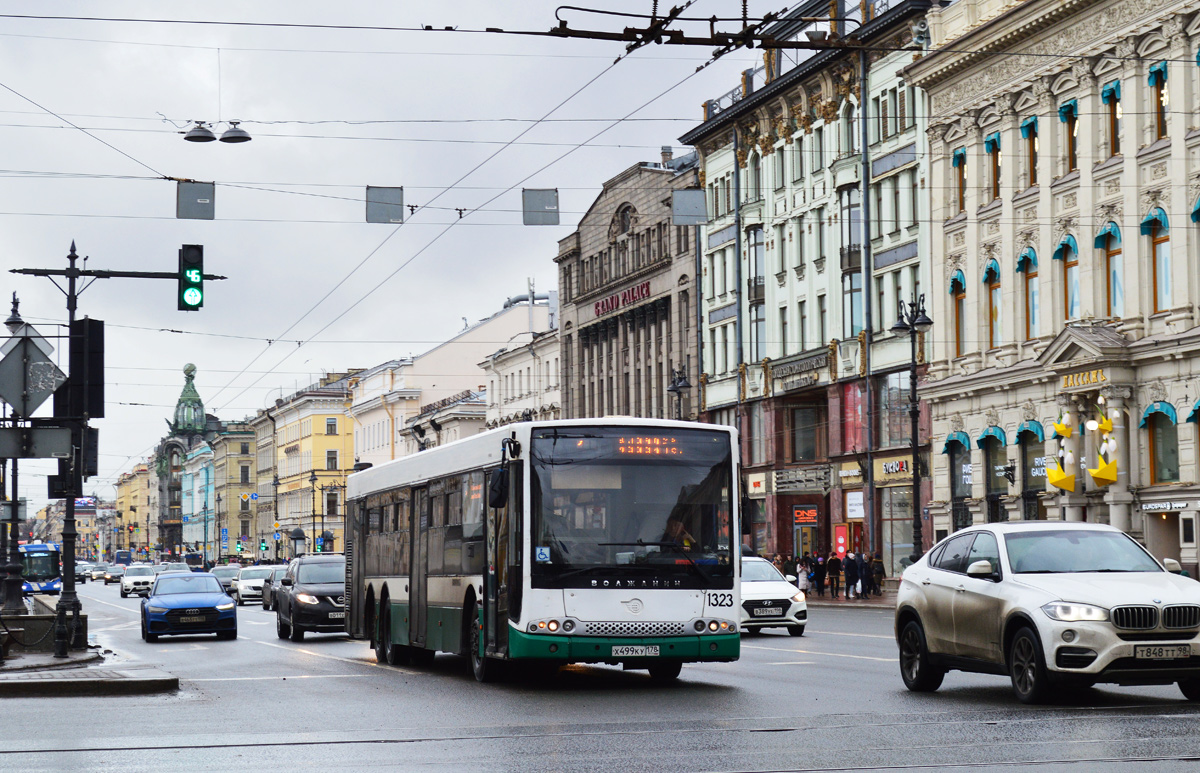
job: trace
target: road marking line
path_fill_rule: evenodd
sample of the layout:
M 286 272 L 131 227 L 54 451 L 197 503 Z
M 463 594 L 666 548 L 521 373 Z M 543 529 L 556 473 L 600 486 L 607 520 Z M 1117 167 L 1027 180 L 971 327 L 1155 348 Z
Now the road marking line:
M 285 646 L 273 643 L 248 639 L 244 637 L 239 637 L 266 646 L 285 650 L 348 663 L 384 669 L 410 675 L 420 675 L 425 672 L 392 666 L 388 666 L 367 660 L 358 660 L 316 652 L 311 650 Z
M 131 609 L 125 606 L 115 604 L 97 599 L 92 598 L 90 599 L 81 599 L 81 601 L 87 601 L 107 605 L 131 613 L 140 615 L 140 609 Z
M 294 679 L 325 679 L 348 678 L 366 678 L 366 675 L 352 674 L 349 675 L 343 674 L 341 675 L 300 675 L 257 677 L 240 677 L 212 678 L 184 679 L 190 682 L 223 682 L 246 681 L 268 681 Z
M 842 636 L 879 639 L 894 640 L 895 636 L 879 635 L 875 635 L 855 633 L 821 631 L 819 632 L 810 632 L 823 636 L 829 635 L 834 636 Z
M 866 656 L 862 656 L 839 653 L 833 653 L 804 650 L 794 650 L 785 648 L 767 647 L 742 644 L 742 649 L 754 649 L 802 654 L 809 654 L 821 656 L 836 657 L 867 660 L 883 662 L 893 662 L 896 658 L 882 658 Z
M 777 666 L 796 665 L 811 665 L 815 663 L 812 661 L 801 661 L 793 662 L 789 661 L 787 662 L 778 662 L 768 663 L 767 665 Z

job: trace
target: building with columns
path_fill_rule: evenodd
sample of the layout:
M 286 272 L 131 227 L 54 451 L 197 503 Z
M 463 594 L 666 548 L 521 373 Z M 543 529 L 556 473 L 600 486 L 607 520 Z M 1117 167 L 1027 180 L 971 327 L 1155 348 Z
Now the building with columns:
M 700 187 L 695 153 L 676 159 L 666 147 L 659 162 L 637 163 L 607 181 L 573 233 L 559 241 L 557 257 L 561 309 L 560 340 L 562 379 L 562 418 L 622 415 L 651 418 L 696 417 L 694 394 L 681 393 L 679 406 L 669 389 L 680 370 L 694 386 L 698 380 L 697 325 L 694 284 L 697 268 L 694 227 L 672 225 L 672 191 Z
M 1200 380 L 1199 271 L 1196 232 L 1200 136 L 1196 128 L 1200 3 L 1195 0 L 1030 0 L 1021 4 L 963 0 L 928 11 L 932 51 L 906 69 L 908 80 L 929 94 L 932 210 L 932 356 L 922 396 L 930 404 L 934 447 L 932 521 L 939 536 L 975 522 L 1041 518 L 1110 523 L 1136 536 L 1157 556 L 1177 558 L 1195 573 L 1200 473 L 1196 422 Z

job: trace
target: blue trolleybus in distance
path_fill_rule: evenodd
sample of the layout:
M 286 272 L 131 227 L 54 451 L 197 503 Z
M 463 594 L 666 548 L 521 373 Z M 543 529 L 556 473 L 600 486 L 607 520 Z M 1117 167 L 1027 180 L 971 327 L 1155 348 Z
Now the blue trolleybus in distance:
M 19 544 L 19 552 L 21 560 L 23 587 L 24 593 L 41 593 L 56 595 L 61 592 L 62 584 L 60 564 L 61 552 L 59 546 L 54 543 Z

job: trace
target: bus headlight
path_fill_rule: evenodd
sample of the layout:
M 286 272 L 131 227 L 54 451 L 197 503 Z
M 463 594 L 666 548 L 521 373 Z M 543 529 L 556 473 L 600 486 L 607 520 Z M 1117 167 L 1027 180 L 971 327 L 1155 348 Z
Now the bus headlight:
M 709 622 L 708 625 L 709 630 L 714 632 L 718 630 L 719 626 L 718 622 L 714 620 Z
M 558 630 L 560 624 L 556 621 L 552 620 L 547 623 L 547 628 L 550 632 L 554 632 Z
M 538 624 L 534 622 L 529 624 L 529 631 L 532 633 L 536 633 L 538 630 Z

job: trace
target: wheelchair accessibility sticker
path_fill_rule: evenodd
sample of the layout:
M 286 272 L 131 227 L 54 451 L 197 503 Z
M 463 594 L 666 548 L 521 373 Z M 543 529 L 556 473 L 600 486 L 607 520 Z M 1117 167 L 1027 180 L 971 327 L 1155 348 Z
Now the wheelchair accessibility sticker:
M 550 548 L 546 546 L 539 546 L 535 548 L 535 560 L 540 563 L 547 563 L 551 561 Z

